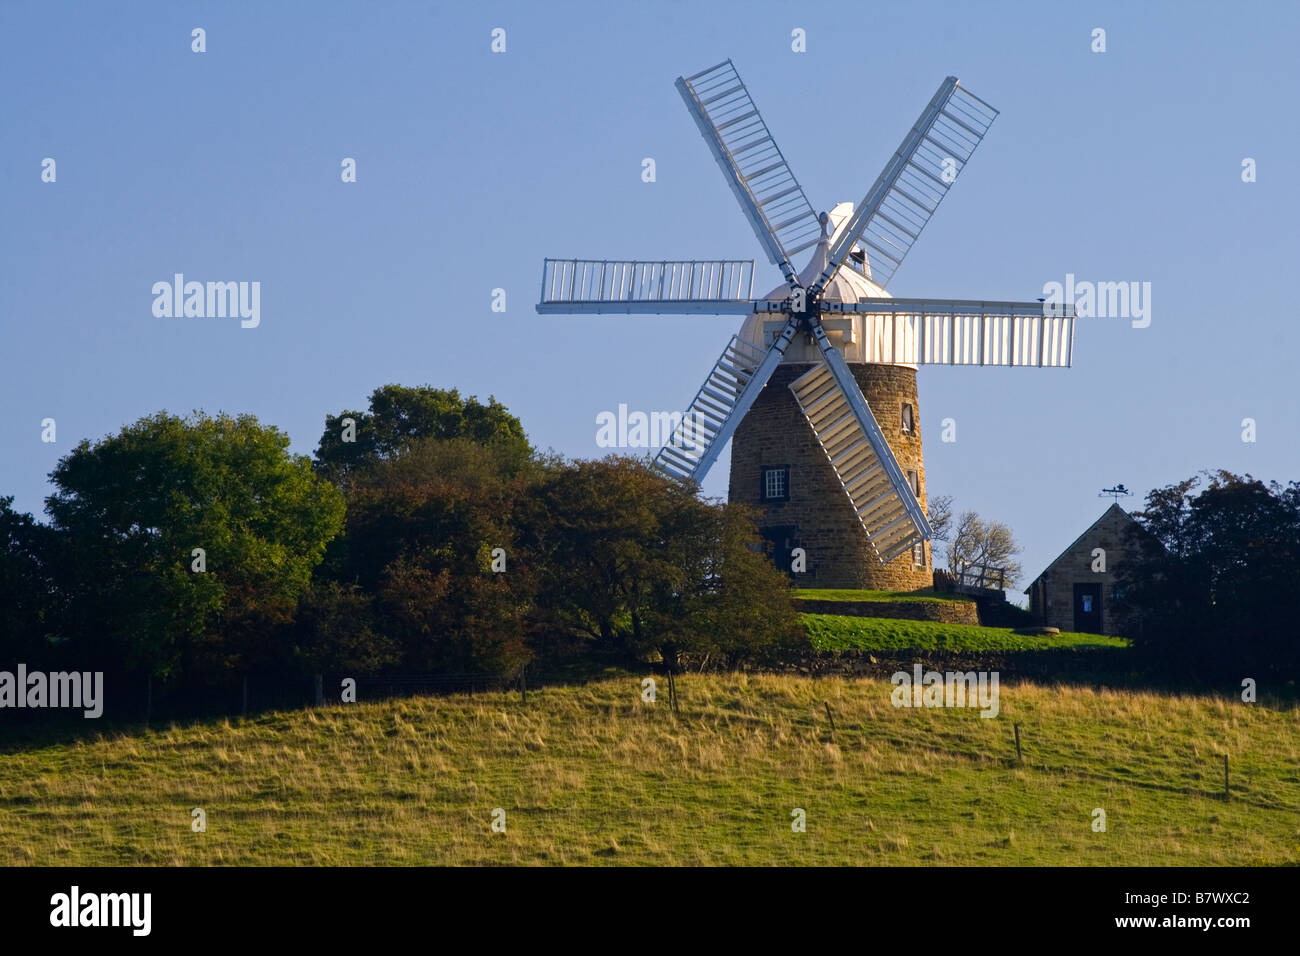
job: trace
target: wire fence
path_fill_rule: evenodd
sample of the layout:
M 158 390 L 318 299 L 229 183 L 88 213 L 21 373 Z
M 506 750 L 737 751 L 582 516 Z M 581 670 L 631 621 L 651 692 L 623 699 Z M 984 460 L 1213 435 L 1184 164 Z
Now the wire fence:
M 1300 807 L 1300 791 L 1286 784 L 1294 781 L 1246 754 L 1234 757 L 1230 768 L 1227 752 L 1190 759 L 1184 773 L 1157 779 L 1149 776 L 1151 768 L 1091 766 L 1059 741 L 1074 732 L 1070 727 L 1039 722 L 1027 727 L 1018 721 L 1008 721 L 1003 742 L 973 739 L 963 747 L 951 733 L 940 733 L 928 739 L 892 739 L 880 736 L 878 726 L 856 722 L 825 701 L 792 719 L 792 729 L 834 742 L 841 750 L 866 749 L 882 744 L 982 762 L 1015 766 L 1027 771 L 1200 796 L 1219 796 L 1266 809 L 1293 812 Z M 345 690 L 355 693 L 356 702 L 452 694 L 513 694 L 524 704 L 544 687 L 583 681 L 577 674 L 528 668 L 505 674 L 488 672 L 367 675 L 325 674 L 317 675 L 252 673 L 218 686 L 199 687 L 150 681 L 137 675 L 105 675 L 103 716 L 108 724 L 257 714 L 263 712 L 342 703 Z M 690 675 L 656 671 L 660 707 L 677 717 L 698 721 L 723 716 L 730 722 L 735 712 L 691 701 Z M 100 725 L 82 719 L 79 711 L 9 710 L 5 719 L 58 735 L 74 728 L 78 737 Z M 0 740 L 0 752 L 24 745 L 21 733 Z M 629 695 L 640 693 L 643 675 L 629 675 Z M 761 723 L 765 718 L 761 706 L 752 718 Z M 1136 752 L 1142 748 L 1137 738 L 1130 742 Z M 678 683 L 689 685 L 679 697 Z M 892 661 L 880 660 L 881 666 L 894 666 Z

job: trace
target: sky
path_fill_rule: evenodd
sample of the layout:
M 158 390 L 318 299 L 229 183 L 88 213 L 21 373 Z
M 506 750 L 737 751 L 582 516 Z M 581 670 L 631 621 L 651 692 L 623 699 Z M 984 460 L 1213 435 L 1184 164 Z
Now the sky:
M 1228 469 L 1266 479 L 1300 479 L 1300 334 L 1291 284 L 1300 255 L 1298 2 L 1002 4 L 616 3 L 177 2 L 106 5 L 0 1 L 0 495 L 41 516 L 51 468 L 83 438 L 97 439 L 157 410 L 250 413 L 290 434 L 294 452 L 313 452 L 328 414 L 365 407 L 371 390 L 386 383 L 429 384 L 504 402 L 536 444 L 571 457 L 598 457 L 596 415 L 605 410 L 683 410 L 740 320 L 733 316 L 537 316 L 543 257 L 756 260 L 759 294 L 779 283 L 672 84 L 731 57 L 815 209 L 860 200 L 946 74 L 1000 110 L 999 117 L 890 284 L 893 296 L 1036 300 L 1050 281 L 1150 282 L 1150 325 L 1114 317 L 1079 320 L 1072 369 L 921 368 L 919 406 L 929 492 L 1011 526 L 1023 547 L 1024 586 L 1106 509 L 1098 492 L 1119 482 L 1141 495 L 1205 469 Z M 178 273 L 190 280 L 260 282 L 260 320 L 156 317 L 154 286 Z M 706 494 L 726 495 L 727 453 L 704 481 Z M 945 417 L 956 421 L 955 442 L 939 441 Z M 342 182 L 343 159 L 355 160 L 356 182 Z M 655 182 L 642 181 L 643 159 L 655 159 Z M 492 52 L 493 30 L 505 30 L 505 52 Z M 193 29 L 204 29 L 205 52 L 193 52 Z M 804 30 L 806 52 L 793 51 L 792 31 Z M 505 312 L 493 311 L 494 289 L 505 289 Z

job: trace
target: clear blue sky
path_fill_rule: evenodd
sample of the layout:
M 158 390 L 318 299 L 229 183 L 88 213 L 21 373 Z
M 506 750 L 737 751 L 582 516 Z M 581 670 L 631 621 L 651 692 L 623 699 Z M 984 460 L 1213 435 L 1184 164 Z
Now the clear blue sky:
M 218 3 L 0 4 L 0 491 L 39 515 L 53 464 L 82 437 L 99 437 L 157 409 L 249 412 L 288 431 L 298 452 L 312 452 L 328 412 L 360 407 L 380 383 L 434 384 L 504 401 L 537 444 L 576 457 L 597 456 L 595 414 L 623 403 L 642 410 L 682 409 L 739 321 L 723 317 L 537 317 L 542 257 L 756 258 L 763 292 L 781 278 L 767 262 L 673 88 L 673 79 L 732 57 L 816 208 L 859 200 L 943 77 L 951 73 L 1002 113 L 889 288 L 894 295 L 1036 299 L 1050 280 L 1151 281 L 1152 325 L 1138 330 L 1121 318 L 1080 321 L 1072 370 L 925 368 L 919 378 L 929 489 L 1014 527 L 1031 577 L 1105 509 L 1096 492 L 1118 481 L 1141 493 L 1214 466 L 1280 479 L 1300 478 L 1297 304 L 1289 281 L 1300 261 L 1298 4 L 703 4 L 663 1 L 643 4 Z M 151 286 L 178 271 L 192 279 L 261 281 L 261 327 L 242 330 L 236 320 L 155 319 Z M 726 494 L 726 455 L 704 490 Z M 938 442 L 942 418 L 957 419 L 957 443 Z M 357 159 L 358 183 L 340 182 L 341 158 Z M 507 53 L 490 53 L 492 28 L 507 30 Z M 191 28 L 207 30 L 207 53 L 191 53 Z M 1241 442 L 1242 418 L 1258 420 L 1258 442 Z M 57 419 L 57 444 L 39 440 L 44 417 Z M 1107 53 L 1090 52 L 1092 28 L 1107 30 Z M 57 183 L 40 182 L 42 158 L 57 160 Z M 793 28 L 807 30 L 807 54 L 790 51 Z M 1258 182 L 1241 182 L 1242 158 L 1257 160 Z M 507 312 L 489 310 L 494 287 L 507 289 Z M 641 182 L 642 158 L 656 159 L 657 182 Z

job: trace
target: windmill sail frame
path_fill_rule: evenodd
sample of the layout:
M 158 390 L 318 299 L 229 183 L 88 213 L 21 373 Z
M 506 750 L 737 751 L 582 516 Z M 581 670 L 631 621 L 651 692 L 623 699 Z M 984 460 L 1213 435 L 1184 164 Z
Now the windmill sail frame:
M 699 484 L 784 358 L 796 333 L 806 331 L 821 360 L 789 386 L 881 563 L 887 563 L 933 535 L 924 511 L 843 355 L 827 335 L 822 316 L 850 342 L 858 330 L 864 333 L 858 361 L 903 365 L 934 364 L 1069 367 L 1076 319 L 1072 308 L 1048 310 L 1043 303 L 937 299 L 860 298 L 857 302 L 821 301 L 823 291 L 845 263 L 883 290 L 999 114 L 997 110 L 947 77 L 847 222 L 830 237 L 826 232 L 827 215 L 817 216 L 730 59 L 676 82 L 676 87 L 769 260 L 780 268 L 792 294 L 783 300 L 753 299 L 753 260 L 544 260 L 539 313 L 781 315 L 785 322 L 766 322 L 766 351 L 733 335 L 672 436 L 653 461 L 658 471 Z M 822 242 L 816 254 L 822 271 L 805 290 L 790 258 Z M 861 263 L 849 260 L 855 249 L 861 253 Z

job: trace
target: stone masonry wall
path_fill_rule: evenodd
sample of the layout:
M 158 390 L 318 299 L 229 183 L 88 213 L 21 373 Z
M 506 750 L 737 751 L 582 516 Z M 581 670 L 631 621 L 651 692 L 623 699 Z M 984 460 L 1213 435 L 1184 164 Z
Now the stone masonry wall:
M 1123 511 L 1116 509 L 1107 512 L 1094 527 L 1066 552 L 1044 574 L 1045 606 L 1033 608 L 1044 623 L 1068 631 L 1074 631 L 1074 583 L 1101 583 L 1102 633 L 1113 635 L 1122 634 L 1122 623 L 1115 612 L 1114 599 L 1115 573 L 1126 557 L 1126 532 L 1133 522 Z M 1106 572 L 1094 572 L 1092 552 L 1097 547 L 1106 551 Z
M 999 681 L 1022 680 L 1056 683 L 1080 681 L 1102 685 L 1123 684 L 1127 679 L 1131 664 L 1128 648 L 1098 647 L 1082 647 L 1003 652 L 841 650 L 837 651 L 811 650 L 784 662 L 776 671 L 819 677 L 874 677 L 887 679 L 897 672 L 911 673 L 914 665 L 920 662 L 925 670 L 952 671 L 999 671 Z M 882 694 L 888 695 L 890 688 L 883 688 Z
M 812 368 L 807 364 L 780 365 L 733 435 L 728 499 L 762 509 L 759 526 L 795 526 L 795 544 L 807 551 L 807 571 L 795 577 L 799 587 L 913 590 L 930 586 L 932 581 L 929 543 L 924 546 L 924 562 L 916 567 L 909 552 L 882 566 L 871 549 L 850 502 L 788 387 L 791 381 Z M 921 506 L 925 508 L 925 479 L 915 369 L 889 365 L 851 363 L 850 367 L 905 476 L 910 469 L 918 473 Z M 764 503 L 761 498 L 761 468 L 786 465 L 790 466 L 789 501 Z M 902 434 L 902 404 L 912 404 L 914 427 L 912 435 Z

